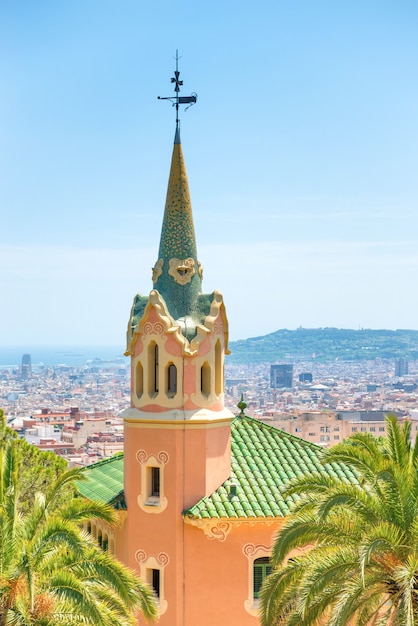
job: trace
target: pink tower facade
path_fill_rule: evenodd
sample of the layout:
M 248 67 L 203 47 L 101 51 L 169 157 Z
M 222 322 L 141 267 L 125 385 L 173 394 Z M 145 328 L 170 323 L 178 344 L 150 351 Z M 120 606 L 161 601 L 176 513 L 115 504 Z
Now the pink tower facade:
M 187 534 L 194 530 L 184 525 L 183 512 L 218 488 L 230 475 L 231 426 L 232 414 L 224 406 L 224 358 L 228 350 L 228 323 L 222 296 L 218 291 L 208 295 L 201 293 L 202 268 L 197 258 L 192 212 L 187 177 L 179 135 L 176 131 L 158 259 L 153 269 L 153 289 L 148 297 L 136 296 L 129 321 L 126 354 L 131 357 L 131 407 L 124 412 L 125 459 L 124 464 L 124 493 L 129 513 L 124 525 L 125 559 L 128 565 L 139 570 L 142 577 L 154 587 L 159 600 L 161 625 L 193 624 L 186 616 L 190 610 L 188 603 L 196 601 L 192 563 L 197 559 L 201 563 L 202 554 L 193 554 Z
M 86 481 L 80 484 L 80 492 L 86 497 L 111 503 L 119 511 L 120 525 L 114 529 L 92 520 L 91 533 L 101 546 L 133 569 L 154 588 L 159 608 L 159 626 L 257 626 L 260 588 L 271 569 L 270 556 L 277 532 L 289 511 L 290 502 L 283 498 L 283 486 L 302 472 L 323 471 L 319 447 L 246 416 L 244 402 L 239 404 L 240 412 L 235 418 L 224 404 L 224 360 L 228 350 L 228 323 L 222 296 L 218 291 L 202 294 L 202 268 L 198 259 L 188 182 L 178 129 L 175 136 L 158 256 L 152 272 L 152 288 L 148 296 L 135 295 L 128 323 L 126 355 L 130 357 L 131 376 L 130 405 L 124 412 L 124 457 L 116 456 L 86 468 Z

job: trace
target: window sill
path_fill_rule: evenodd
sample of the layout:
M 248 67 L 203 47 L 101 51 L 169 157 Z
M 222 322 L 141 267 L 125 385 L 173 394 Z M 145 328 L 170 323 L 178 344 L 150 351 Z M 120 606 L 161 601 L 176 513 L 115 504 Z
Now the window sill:
M 144 506 L 160 507 L 160 497 L 155 496 L 151 496 L 147 498 L 148 499 L 144 502 Z
M 245 601 L 244 605 L 246 612 L 253 616 L 257 617 L 259 616 L 259 612 L 260 600 L 257 598 L 252 598 Z

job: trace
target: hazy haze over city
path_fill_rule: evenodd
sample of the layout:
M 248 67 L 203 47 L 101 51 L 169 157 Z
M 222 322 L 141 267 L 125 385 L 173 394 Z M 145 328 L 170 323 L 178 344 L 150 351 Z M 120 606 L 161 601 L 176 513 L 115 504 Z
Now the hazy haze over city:
M 69 3 L 4 1 L 0 7 L 0 127 L 1 271 L 2 296 L 0 345 L 120 345 L 123 349 L 124 333 L 134 293 L 151 291 L 151 268 L 156 261 L 174 133 L 174 110 L 156 96 L 171 96 L 175 49 L 179 49 L 184 96 L 197 91 L 198 104 L 182 115 L 182 140 L 191 191 L 199 255 L 204 269 L 204 291 L 223 291 L 233 340 L 267 333 L 283 327 L 417 328 L 418 213 L 417 208 L 418 133 L 416 68 L 418 63 L 418 7 L 414 1 L 292 2 L 160 2 L 73 0 Z M 264 315 L 257 314 L 257 326 L 251 316 L 255 298 L 262 299 Z

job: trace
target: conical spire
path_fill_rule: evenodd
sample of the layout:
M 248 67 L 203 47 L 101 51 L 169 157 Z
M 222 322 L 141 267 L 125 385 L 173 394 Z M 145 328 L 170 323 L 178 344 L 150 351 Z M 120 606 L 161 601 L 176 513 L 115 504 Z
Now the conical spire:
M 176 320 L 196 319 L 195 313 L 197 305 L 198 296 L 201 292 L 201 269 L 198 260 L 192 211 L 187 174 L 183 154 L 178 125 L 176 129 L 166 201 L 161 235 L 158 259 L 153 271 L 153 281 L 154 287 L 163 297 L 172 316 Z

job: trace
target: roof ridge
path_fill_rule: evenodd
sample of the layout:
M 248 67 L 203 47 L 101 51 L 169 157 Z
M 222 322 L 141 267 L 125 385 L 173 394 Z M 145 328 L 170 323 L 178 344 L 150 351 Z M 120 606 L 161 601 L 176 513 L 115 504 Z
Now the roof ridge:
M 113 462 L 122 458 L 123 460 L 124 456 L 124 452 L 117 452 L 111 457 L 99 460 L 94 463 L 87 465 L 82 468 L 82 471 L 96 467 L 100 465 L 104 465 L 108 463 Z
M 268 424 L 255 417 L 246 415 L 243 416 L 237 415 L 232 421 L 231 427 L 232 426 L 236 427 L 236 423 L 241 423 L 243 419 L 248 420 L 255 424 L 261 428 L 264 428 L 270 431 L 276 431 L 280 432 L 283 436 L 293 441 L 297 440 L 299 442 L 303 445 L 313 448 L 316 450 L 321 450 L 324 448 L 317 443 L 308 441 L 295 435 L 270 424 Z

